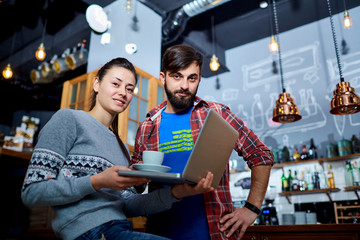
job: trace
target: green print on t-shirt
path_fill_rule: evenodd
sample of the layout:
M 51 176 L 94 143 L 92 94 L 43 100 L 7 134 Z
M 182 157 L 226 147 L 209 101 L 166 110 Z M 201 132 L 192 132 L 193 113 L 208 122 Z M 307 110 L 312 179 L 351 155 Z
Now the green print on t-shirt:
M 192 136 L 191 129 L 187 129 L 189 130 L 183 130 L 173 131 L 172 134 L 172 141 L 166 142 L 159 144 L 159 149 L 161 152 L 168 153 L 173 152 L 188 151 L 192 150 L 193 144 L 193 140 Z

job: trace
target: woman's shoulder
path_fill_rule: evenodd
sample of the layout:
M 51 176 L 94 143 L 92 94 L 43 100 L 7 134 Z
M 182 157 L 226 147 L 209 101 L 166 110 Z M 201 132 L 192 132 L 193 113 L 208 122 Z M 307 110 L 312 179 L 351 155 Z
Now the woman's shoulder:
M 64 108 L 59 110 L 52 116 L 51 121 L 52 122 L 64 124 L 66 124 L 70 122 L 74 122 L 73 123 L 77 121 L 76 119 L 82 118 L 81 117 L 83 111 Z
M 54 116 L 56 115 L 64 117 L 74 117 L 83 115 L 83 111 L 79 110 L 70 109 L 66 108 L 65 108 L 58 110 L 54 115 Z

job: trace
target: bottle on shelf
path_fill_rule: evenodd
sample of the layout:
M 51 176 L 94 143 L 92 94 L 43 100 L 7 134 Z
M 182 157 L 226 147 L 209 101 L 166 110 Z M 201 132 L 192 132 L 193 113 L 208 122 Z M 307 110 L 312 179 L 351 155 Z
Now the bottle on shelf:
M 302 153 L 300 155 L 301 160 L 305 160 L 309 159 L 309 154 L 306 149 L 306 147 L 304 144 L 302 147 Z
M 293 184 L 292 186 L 293 182 L 292 172 L 291 169 L 288 170 L 289 174 L 287 179 L 288 181 L 288 191 L 292 191 L 293 189 L 292 188 Z
M 282 161 L 285 162 L 290 162 L 290 154 L 288 149 L 287 146 L 284 146 L 282 150 Z
M 352 168 L 353 170 L 352 169 L 353 175 L 353 186 L 360 186 L 360 170 L 356 163 L 356 161 L 353 161 L 352 165 L 353 164 Z
M 314 189 L 320 189 L 320 182 L 319 173 L 315 164 L 314 171 L 312 176 L 313 186 L 314 184 Z
M 302 170 L 301 173 L 299 181 L 299 189 L 300 191 L 304 191 L 307 190 L 307 184 L 304 176 L 304 172 Z
M 298 162 L 301 158 L 300 159 L 300 154 L 297 149 L 298 148 L 295 148 L 294 153 L 292 157 L 293 157 L 293 161 L 296 162 Z
M 332 170 L 332 166 L 330 163 L 328 166 L 327 179 L 329 189 L 330 188 L 335 188 L 335 185 L 334 174 Z
M 327 178 L 326 173 L 324 170 L 323 166 L 321 165 L 319 165 L 319 175 L 320 187 L 321 189 L 328 188 Z
M 352 135 L 351 141 L 353 153 L 360 153 L 360 140 L 354 135 Z
M 295 169 L 294 173 L 294 177 L 292 181 L 292 191 L 296 191 L 300 190 L 299 184 L 299 180 L 297 176 L 297 172 Z
M 282 189 L 283 192 L 288 191 L 289 188 L 288 181 L 285 175 L 284 169 L 282 169 L 281 183 Z
M 345 184 L 347 187 L 354 186 L 354 180 L 353 173 L 353 169 L 351 164 L 350 161 L 346 161 L 345 172 Z
M 307 180 L 307 190 L 313 190 L 314 188 L 314 184 L 312 178 L 312 176 L 310 168 L 307 168 L 306 178 Z
M 310 140 L 309 155 L 309 159 L 316 159 L 318 158 L 317 153 L 317 149 L 315 145 L 314 146 L 314 141 L 312 137 Z

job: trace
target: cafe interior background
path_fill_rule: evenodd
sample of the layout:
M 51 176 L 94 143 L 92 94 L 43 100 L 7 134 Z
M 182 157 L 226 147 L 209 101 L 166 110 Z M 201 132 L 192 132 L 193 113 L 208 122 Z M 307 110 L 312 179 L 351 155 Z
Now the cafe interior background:
M 341 77 L 355 89 L 356 94 L 360 94 L 360 2 L 355 0 L 294 0 L 244 1 L 232 0 L 214 1 L 119 0 L 115 1 L 67 0 L 44 0 L 40 1 L 2 0 L 0 6 L 2 33 L 0 37 L 0 63 L 1 71 L 10 64 L 14 75 L 8 79 L 1 75 L 0 84 L 1 114 L 0 131 L 5 137 L 14 134 L 15 127 L 20 126 L 24 115 L 40 119 L 39 130 L 60 107 L 62 88 L 65 81 L 95 70 L 114 57 L 124 57 L 152 76 L 158 77 L 162 52 L 169 46 L 181 43 L 191 45 L 203 53 L 205 57 L 204 68 L 198 94 L 201 98 L 226 104 L 277 155 L 277 163 L 284 161 L 281 156 L 284 145 L 288 148 L 291 158 L 296 148 L 300 153 L 304 144 L 308 150 L 312 138 L 317 149 L 318 158 L 328 158 L 328 148 L 351 139 L 354 135 L 360 140 L 360 113 L 336 115 L 330 113 L 330 103 Z M 323 161 L 301 162 L 274 168 L 270 176 L 271 195 L 281 223 L 283 214 L 301 210 L 318 212 L 325 208 L 332 207 L 331 201 L 358 201 L 357 191 L 345 191 L 345 161 Z M 280 195 L 282 172 L 297 171 L 299 178 L 301 171 L 326 171 L 331 163 L 336 187 L 340 191 L 286 196 Z M 230 158 L 231 180 L 231 190 L 234 203 L 240 207 L 248 193 L 247 179 L 251 174 L 242 158 L 233 153 Z M 280 123 L 273 121 L 273 109 L 283 89 L 290 94 L 300 113 L 301 119 L 294 122 Z M 37 75 L 45 65 L 53 65 L 55 60 L 80 51 L 84 54 L 85 58 L 80 65 L 45 80 Z M 85 15 L 86 11 L 91 4 L 99 4 L 97 10 L 105 16 L 107 22 L 98 25 Z M 35 52 L 41 43 L 46 47 L 46 58 L 40 61 L 35 58 Z M 213 54 L 217 57 L 220 66 L 217 71 L 212 71 L 209 66 Z M 344 28 L 343 22 L 345 11 L 352 19 L 352 27 Z M 333 211 L 328 217 L 318 218 L 318 223 L 334 222 Z M 270 40 L 278 41 L 278 51 L 269 51 Z M 360 166 L 360 156 L 350 160 Z M 260 7 L 260 3 L 267 4 L 265 8 Z

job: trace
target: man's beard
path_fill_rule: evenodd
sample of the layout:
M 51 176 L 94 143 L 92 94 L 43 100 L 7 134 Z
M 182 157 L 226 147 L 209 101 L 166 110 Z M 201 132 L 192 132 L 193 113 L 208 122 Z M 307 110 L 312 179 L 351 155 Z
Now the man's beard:
M 193 94 L 190 91 L 186 90 L 177 90 L 173 92 L 172 92 L 168 89 L 166 83 L 166 79 L 165 81 L 164 88 L 169 102 L 171 103 L 174 108 L 181 110 L 189 107 L 193 105 L 197 91 L 198 87 L 196 90 Z M 189 96 L 183 97 L 179 97 L 175 94 L 177 93 L 185 93 Z

